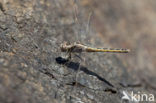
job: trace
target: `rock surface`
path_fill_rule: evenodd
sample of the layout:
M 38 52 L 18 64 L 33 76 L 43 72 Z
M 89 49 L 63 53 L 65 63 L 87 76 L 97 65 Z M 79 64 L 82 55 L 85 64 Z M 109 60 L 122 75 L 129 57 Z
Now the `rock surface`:
M 0 3 L 0 103 L 121 103 L 121 99 L 123 95 L 123 91 L 133 91 L 137 93 L 138 91 L 153 94 L 156 96 L 156 72 L 155 68 L 156 64 L 154 49 L 155 50 L 154 38 L 156 38 L 154 34 L 156 31 L 154 31 L 155 24 L 153 22 L 156 16 L 153 12 L 155 11 L 154 5 L 152 1 L 147 2 L 146 0 L 138 1 L 126 0 L 128 1 L 119 0 L 119 2 L 111 0 L 110 1 L 104 0 L 95 1 L 87 0 L 81 1 L 65 0 L 2 0 Z M 103 46 L 105 47 L 110 46 L 114 47 L 119 46 L 136 50 L 129 54 L 118 54 L 96 53 L 91 53 L 79 54 L 82 56 L 73 56 L 69 62 L 66 58 L 66 54 L 61 52 L 59 48 L 60 44 L 66 41 L 69 42 L 80 42 L 92 46 Z M 144 11 L 150 15 L 144 15 Z M 146 26 L 151 27 L 151 31 Z M 150 12 L 146 12 L 147 8 Z

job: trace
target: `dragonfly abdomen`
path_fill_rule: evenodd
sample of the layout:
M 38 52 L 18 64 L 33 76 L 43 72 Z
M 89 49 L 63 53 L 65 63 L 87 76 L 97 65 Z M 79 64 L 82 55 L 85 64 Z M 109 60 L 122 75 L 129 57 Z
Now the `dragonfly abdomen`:
M 131 50 L 127 49 L 121 49 L 107 48 L 87 48 L 86 51 L 89 52 L 104 52 L 117 53 L 127 53 Z

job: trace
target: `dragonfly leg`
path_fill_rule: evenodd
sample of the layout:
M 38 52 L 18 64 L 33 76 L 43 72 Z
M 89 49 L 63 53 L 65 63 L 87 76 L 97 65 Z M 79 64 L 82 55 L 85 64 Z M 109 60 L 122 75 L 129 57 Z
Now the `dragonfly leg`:
M 76 72 L 75 79 L 75 84 L 77 87 L 78 83 L 78 78 L 80 73 L 82 61 L 84 63 L 85 62 L 85 58 L 82 58 L 81 56 L 81 52 L 80 55 L 75 55 L 76 57 L 80 59 L 80 64 L 79 62 L 78 68 Z
M 70 52 L 68 52 L 68 55 L 67 60 L 71 60 L 72 56 L 72 53 Z

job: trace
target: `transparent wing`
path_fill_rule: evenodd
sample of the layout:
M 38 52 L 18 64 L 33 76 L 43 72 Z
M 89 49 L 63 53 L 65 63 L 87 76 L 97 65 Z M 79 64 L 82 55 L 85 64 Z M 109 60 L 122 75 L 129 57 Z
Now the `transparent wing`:
M 83 12 L 81 11 L 82 9 L 80 8 L 82 8 L 79 4 L 78 0 L 73 0 L 73 5 L 74 15 L 75 19 L 74 19 L 77 26 L 75 27 L 77 27 L 76 38 L 75 42 L 77 42 L 81 44 L 86 44 L 87 36 L 89 33 L 89 27 L 92 13 L 91 11 L 88 16 L 88 20 L 84 20 L 83 16 L 82 15 L 79 11 Z M 77 81 L 78 83 L 79 75 L 81 75 L 81 66 L 87 66 L 85 58 L 86 53 L 81 52 L 79 53 L 75 53 L 73 56 L 75 62 L 79 63 L 79 66 L 76 72 L 75 79 L 76 83 Z

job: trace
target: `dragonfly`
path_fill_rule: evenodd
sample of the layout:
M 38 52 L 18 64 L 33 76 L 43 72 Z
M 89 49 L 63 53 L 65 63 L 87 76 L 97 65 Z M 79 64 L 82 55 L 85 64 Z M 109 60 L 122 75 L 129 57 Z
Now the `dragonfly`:
M 76 53 L 89 52 L 87 53 L 92 52 L 100 52 L 115 53 L 129 53 L 130 51 L 130 49 L 126 49 L 120 48 L 121 49 L 117 48 L 97 48 L 84 45 L 80 43 L 76 43 L 76 42 L 72 44 L 70 44 L 66 42 L 62 43 L 64 44 L 61 44 L 60 48 L 62 52 L 66 52 L 69 53 L 69 58 L 71 58 L 71 53 Z
M 130 49 L 126 49 L 112 48 L 100 48 L 88 46 L 84 44 L 81 43 L 84 41 L 85 40 L 81 40 L 81 35 L 83 34 L 85 35 L 85 34 L 89 34 L 89 26 L 92 13 L 92 11 L 89 15 L 88 20 L 86 24 L 87 24 L 85 28 L 86 28 L 86 30 L 84 34 L 82 28 L 81 30 L 81 28 L 84 26 L 81 26 L 81 23 L 78 18 L 77 19 L 79 13 L 78 10 L 78 6 L 76 2 L 75 4 L 76 0 L 75 1 L 73 0 L 74 1 L 73 6 L 74 4 L 73 8 L 74 12 L 75 20 L 74 20 L 76 24 L 78 24 L 80 28 L 78 35 L 76 38 L 77 39 L 80 37 L 80 40 L 81 41 L 83 41 L 81 42 L 75 42 L 71 43 L 67 42 L 62 42 L 60 46 L 59 47 L 60 51 L 63 52 L 67 53 L 69 54 L 67 58 L 63 61 L 65 61 L 65 65 L 70 65 L 71 58 L 72 54 L 78 53 L 79 54 L 85 53 L 100 52 L 115 53 L 129 53 L 130 51 Z M 81 70 L 81 63 L 83 63 L 84 63 L 85 66 L 85 58 L 83 57 L 82 59 L 81 56 L 77 55 L 74 56 L 78 57 L 81 61 L 82 62 L 80 63 L 79 64 L 77 68 L 77 71 L 75 77 L 75 81 L 77 84 L 78 79 L 77 81 L 78 78 L 79 72 Z M 101 79 L 102 77 L 95 75 L 98 79 L 100 77 Z M 112 86 L 110 82 L 109 84 L 108 80 L 107 83 L 111 86 Z M 79 40 L 75 40 L 75 41 L 79 41 Z M 105 82 L 107 81 L 105 80 L 104 80 Z M 75 57 L 74 59 L 76 59 Z

